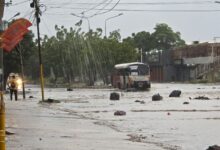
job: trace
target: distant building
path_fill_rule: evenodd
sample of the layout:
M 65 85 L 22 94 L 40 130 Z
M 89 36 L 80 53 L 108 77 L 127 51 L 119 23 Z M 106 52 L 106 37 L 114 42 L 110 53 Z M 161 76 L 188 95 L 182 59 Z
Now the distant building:
M 161 51 L 163 50 L 152 50 L 151 52 L 147 53 L 146 54 L 147 61 L 145 61 L 149 64 L 150 68 L 151 77 L 151 81 L 158 82 L 165 82 L 172 81 L 174 80 L 175 70 L 175 69 L 172 63 L 171 51 L 167 50 Z
M 220 62 L 220 43 L 200 43 L 202 44 L 198 44 L 188 45 L 171 50 L 167 50 L 163 51 L 154 50 L 149 53 L 145 54 L 147 55 L 147 63 L 149 63 L 151 70 L 151 80 L 154 81 L 159 82 L 182 81 L 188 81 L 207 77 L 205 76 L 219 66 Z

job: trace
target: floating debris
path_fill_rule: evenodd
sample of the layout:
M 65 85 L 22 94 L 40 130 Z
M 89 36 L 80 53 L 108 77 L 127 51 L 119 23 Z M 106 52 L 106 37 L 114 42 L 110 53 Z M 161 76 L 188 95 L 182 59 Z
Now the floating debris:
M 211 100 L 207 97 L 203 96 L 197 96 L 199 97 L 195 97 L 194 99 L 201 100 Z
M 8 135 L 14 135 L 15 133 L 7 131 L 5 131 L 5 134 Z
M 45 103 L 60 103 L 60 101 L 58 100 L 53 99 L 49 98 L 46 100 L 40 102 L 43 103 L 41 102 Z
M 145 101 L 141 101 L 140 104 L 145 104 Z
M 162 95 L 161 97 L 160 94 L 159 93 L 152 96 L 152 101 L 159 101 L 163 99 Z
M 134 101 L 141 104 L 145 104 L 145 101 L 138 100 Z
M 142 102 L 139 100 L 135 100 L 135 102 Z
M 180 97 L 181 93 L 181 91 L 179 90 L 175 90 L 171 92 L 169 96 L 170 97 Z
M 124 111 L 116 111 L 114 114 L 114 116 L 122 116 L 126 115 L 126 112 Z
M 214 146 L 208 146 L 210 147 L 206 150 L 220 150 L 220 146 L 216 145 L 212 145 Z
M 73 89 L 71 88 L 67 88 L 67 91 L 73 91 Z
M 184 105 L 185 103 L 185 105 L 190 103 L 188 102 L 183 102 Z
M 119 100 L 120 98 L 120 97 L 119 93 L 114 92 L 110 94 L 110 100 Z

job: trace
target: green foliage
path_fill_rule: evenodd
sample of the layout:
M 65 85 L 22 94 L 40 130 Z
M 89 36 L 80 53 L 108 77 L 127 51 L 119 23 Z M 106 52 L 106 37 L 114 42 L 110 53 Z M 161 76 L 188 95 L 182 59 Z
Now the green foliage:
M 53 71 L 55 83 L 58 77 L 63 77 L 65 82 L 71 83 L 74 81 L 78 80 L 86 82 L 89 85 L 93 85 L 95 80 L 97 80 L 97 78 L 101 79 L 106 83 L 108 83 L 108 77 L 111 73 L 113 68 L 116 63 L 128 62 L 136 60 L 136 55 L 134 47 L 128 43 L 120 42 L 120 34 L 118 31 L 114 31 L 110 34 L 109 38 L 102 38 L 102 29 L 99 28 L 95 31 L 91 30 L 87 33 L 81 32 L 80 28 L 75 29 L 74 31 L 71 27 L 69 31 L 63 27 L 59 28 L 58 26 L 54 26 L 57 32 L 55 37 L 50 38 L 46 37 L 43 39 L 42 46 L 43 49 L 42 52 L 44 60 L 45 76 L 50 77 Z
M 145 52 L 150 51 L 154 49 L 163 50 L 169 50 L 175 47 L 181 46 L 185 45 L 185 41 L 181 39 L 181 35 L 180 32 L 174 32 L 167 24 L 161 23 L 163 24 L 157 24 L 155 28 L 153 29 L 156 30 L 152 33 L 147 32 L 145 31 L 139 32 L 135 34 L 134 32 L 132 35 L 132 37 L 124 38 L 126 39 L 122 40 L 133 44 L 136 48 L 141 49 Z
M 141 31 L 143 32 L 138 32 L 140 33 L 134 34 L 132 35 L 134 40 L 135 45 L 138 49 L 142 49 L 144 52 L 149 51 L 150 51 L 150 50 L 152 47 L 151 38 L 151 34 L 149 32 Z
M 26 73 L 30 71 L 28 70 L 31 68 L 33 68 L 33 64 L 30 68 L 30 58 L 33 54 L 34 48 L 35 50 L 35 45 L 33 41 L 33 38 L 34 36 L 32 32 L 30 32 L 24 36 L 24 38 L 17 47 L 10 52 L 4 52 L 4 70 L 4 74 L 5 80 L 9 74 L 9 73 L 13 72 L 18 73 L 22 72 L 21 71 L 20 59 L 19 50 L 21 50 L 23 58 L 23 62 L 25 67 L 25 70 L 24 70 Z
M 180 32 L 174 32 L 167 24 L 161 23 L 163 24 L 157 24 L 155 28 L 154 27 L 155 31 L 151 34 L 152 38 L 153 48 L 163 50 L 168 50 L 174 47 L 179 46 L 185 45 L 185 41 L 181 39 L 180 34 Z
M 93 85 L 97 79 L 102 79 L 107 85 L 109 82 L 109 77 L 115 64 L 130 62 L 135 62 L 141 55 L 137 53 L 136 48 L 140 49 L 144 52 L 156 49 L 168 50 L 176 46 L 184 45 L 185 43 L 181 38 L 179 32 L 175 32 L 166 24 L 157 24 L 153 33 L 143 31 L 121 40 L 121 36 L 118 30 L 112 31 L 108 37 L 103 37 L 103 32 L 101 28 L 96 29 L 95 31 L 91 30 L 88 32 L 83 32 L 81 29 L 82 20 L 76 24 L 75 29 L 71 28 L 67 29 L 63 26 L 55 26 L 56 35 L 51 37 L 44 36 L 41 42 L 42 50 L 42 58 L 45 78 L 52 83 L 58 83 L 62 82 L 67 83 L 78 82 L 78 81 L 87 83 L 87 85 Z M 23 55 L 25 62 L 25 73 L 33 79 L 39 79 L 38 49 L 33 41 L 33 34 L 29 33 L 20 44 L 23 51 Z M 5 71 L 6 75 L 11 72 L 20 72 L 20 61 L 19 54 L 14 50 L 10 53 L 5 53 L 4 59 Z

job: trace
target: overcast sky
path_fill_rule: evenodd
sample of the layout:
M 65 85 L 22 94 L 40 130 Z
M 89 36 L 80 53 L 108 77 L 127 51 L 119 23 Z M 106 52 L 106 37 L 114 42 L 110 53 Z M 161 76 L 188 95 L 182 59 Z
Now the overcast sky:
M 88 20 L 92 29 L 102 28 L 104 34 L 105 21 L 107 18 L 123 13 L 121 16 L 107 20 L 107 33 L 113 30 L 120 29 L 120 32 L 123 38 L 129 36 L 133 33 L 136 33 L 142 31 L 146 31 L 153 32 L 153 29 L 157 23 L 166 23 L 175 31 L 179 31 L 181 34 L 183 39 L 189 43 L 193 41 L 213 41 L 214 37 L 220 37 L 220 3 L 217 3 L 213 0 L 182 0 L 184 1 L 176 0 L 40 0 L 42 14 L 40 27 L 42 36 L 46 34 L 51 37 L 55 33 L 54 28 L 55 24 L 59 25 L 63 25 L 67 28 L 76 26 L 74 25 L 82 18 L 71 15 L 73 13 L 81 17 L 84 11 L 84 17 L 88 17 L 89 20 L 83 19 L 83 25 L 82 23 L 83 30 L 88 31 Z M 22 14 L 18 17 L 24 17 L 33 21 L 33 8 L 30 8 L 30 4 L 31 0 L 12 0 L 12 5 L 5 8 L 3 20 L 8 20 L 18 12 Z M 36 31 L 36 26 L 34 25 L 31 29 Z M 220 41 L 220 38 L 217 39 Z

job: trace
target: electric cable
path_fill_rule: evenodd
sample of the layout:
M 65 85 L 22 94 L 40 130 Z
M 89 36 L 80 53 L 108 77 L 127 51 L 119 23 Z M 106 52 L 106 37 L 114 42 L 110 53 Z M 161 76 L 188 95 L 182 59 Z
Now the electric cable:
M 220 9 L 172 9 L 174 10 L 170 9 L 163 9 L 165 10 L 159 9 L 113 9 L 110 11 L 114 11 L 119 12 L 117 11 L 126 12 L 219 12 L 220 10 Z M 85 8 L 73 7 L 69 7 L 64 9 L 77 10 L 82 10 Z M 96 10 L 102 10 L 104 9 L 95 9 Z M 104 10 L 109 11 L 109 9 L 105 9 Z
M 214 4 L 218 2 L 216 1 L 193 1 L 191 2 L 144 2 L 136 3 L 138 2 L 133 3 L 135 2 L 130 3 L 126 2 L 122 2 L 118 5 L 179 5 L 194 4 Z M 79 2 L 81 3 L 71 2 L 73 3 L 69 3 L 67 4 L 83 5 L 92 5 L 101 4 L 99 3 L 87 3 Z M 50 4 L 50 3 L 46 5 L 59 5 L 59 6 L 62 4 L 56 4 L 52 3 Z M 112 4 L 116 4 L 114 3 L 109 3 Z
M 11 6 L 15 6 L 23 4 L 30 1 L 31 0 L 24 0 L 26 1 L 19 2 L 12 4 L 11 5 Z
M 120 2 L 120 0 L 118 0 L 116 4 L 110 9 L 103 12 L 97 13 L 95 13 L 95 14 L 90 17 L 92 17 L 103 14 L 107 13 L 113 10 Z M 103 8 L 102 10 L 104 10 Z
M 93 10 L 98 7 L 105 3 L 105 2 L 109 0 L 103 0 L 103 1 L 99 3 L 93 7 L 86 10 L 81 13 L 82 14 L 83 14 L 92 10 Z

